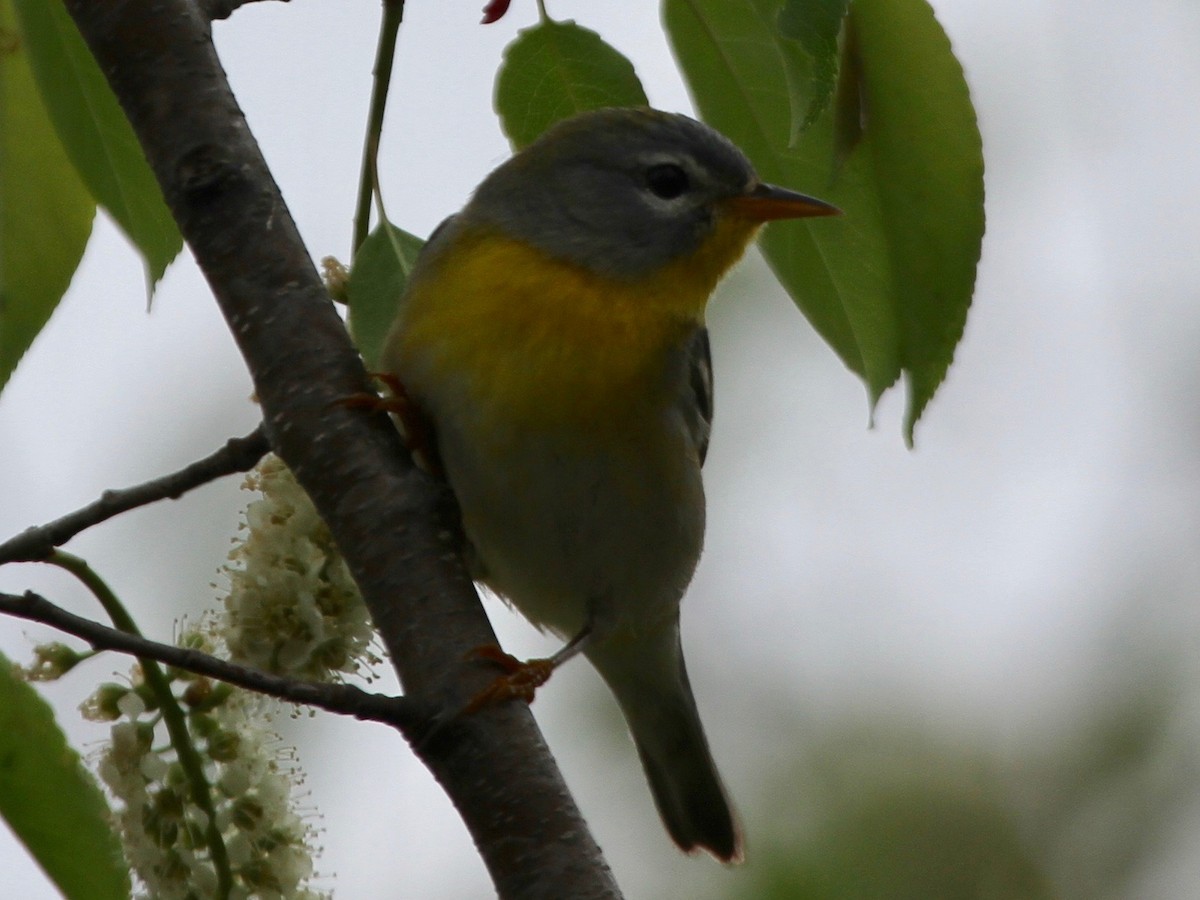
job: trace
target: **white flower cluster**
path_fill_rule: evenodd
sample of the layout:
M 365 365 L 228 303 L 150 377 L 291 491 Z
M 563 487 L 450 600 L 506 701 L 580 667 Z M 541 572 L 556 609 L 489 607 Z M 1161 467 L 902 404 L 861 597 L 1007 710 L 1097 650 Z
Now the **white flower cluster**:
M 103 684 L 83 706 L 88 718 L 112 722 L 111 745 L 101 752 L 98 773 L 117 800 L 117 816 L 127 855 L 149 898 L 156 900 L 197 900 L 215 896 L 219 872 L 213 856 L 213 824 L 228 858 L 233 900 L 315 900 L 326 896 L 306 886 L 313 873 L 313 829 L 299 818 L 292 807 L 293 788 L 303 780 L 294 764 L 281 760 L 277 736 L 265 729 L 274 701 L 174 669 L 166 675 L 189 736 L 182 751 L 155 694 L 135 666 L 133 685 Z M 295 678 L 327 681 L 365 672 L 381 660 L 371 648 L 374 635 L 364 603 L 326 526 L 284 463 L 270 455 L 248 476 L 246 486 L 263 494 L 247 506 L 243 532 L 223 570 L 230 582 L 223 613 L 180 635 L 180 645 L 229 656 L 235 662 Z M 52 647 L 39 657 L 35 670 L 48 677 L 74 663 Z M 196 799 L 198 787 L 180 753 L 195 757 L 211 800 L 212 816 Z
M 318 900 L 329 896 L 306 886 L 313 873 L 313 830 L 292 808 L 293 788 L 303 780 L 295 766 L 280 758 L 277 736 L 262 726 L 269 714 L 267 699 L 186 673 L 171 672 L 172 689 L 185 713 L 190 742 L 207 782 L 214 820 L 195 798 L 195 787 L 174 745 L 165 741 L 163 718 L 152 693 L 144 683 L 103 685 L 83 708 L 89 718 L 112 721 L 111 742 L 99 758 L 98 773 L 118 801 L 116 813 L 127 858 L 143 888 L 139 896 L 156 900 L 198 900 L 216 896 L 218 881 L 210 823 L 214 822 L 225 850 L 232 882 L 230 900 Z M 189 646 L 211 651 L 214 641 L 194 631 L 184 638 Z
M 375 635 L 365 606 L 328 529 L 284 462 L 272 455 L 265 458 L 247 480 L 247 487 L 261 491 L 263 496 L 246 507 L 245 539 L 237 543 L 224 570 L 229 580 L 223 636 L 233 661 L 278 674 L 324 681 L 355 673 L 370 676 L 370 667 L 381 661 L 371 647 Z

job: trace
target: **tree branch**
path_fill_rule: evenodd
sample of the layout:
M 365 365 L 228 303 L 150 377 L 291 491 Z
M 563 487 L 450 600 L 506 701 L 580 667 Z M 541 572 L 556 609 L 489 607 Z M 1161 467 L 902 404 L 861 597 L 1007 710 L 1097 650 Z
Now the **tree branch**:
M 196 0 L 204 17 L 210 21 L 229 18 L 233 12 L 242 6 L 256 0 Z
M 251 371 L 273 448 L 285 460 L 328 524 L 362 592 L 408 696 L 443 709 L 459 709 L 495 676 L 486 664 L 466 662 L 470 650 L 496 640 L 460 559 L 461 538 L 452 496 L 414 468 L 386 414 L 348 410 L 342 398 L 370 389 L 364 368 L 324 290 L 289 213 L 227 84 L 201 11 L 191 0 L 68 0 L 66 4 L 131 121 L 176 220 L 210 284 Z M 452 733 L 414 748 L 458 807 L 502 898 L 619 897 L 618 890 L 525 705 L 508 702 L 459 719 Z
M 369 693 L 350 685 L 303 681 L 280 676 L 236 664 L 194 649 L 164 644 L 109 627 L 69 612 L 32 591 L 22 595 L 0 593 L 0 613 L 42 623 L 82 639 L 95 649 L 121 652 L 207 677 L 284 701 L 316 707 L 331 712 L 389 724 L 401 731 L 411 741 L 421 740 L 436 720 L 435 710 L 410 699 Z
M 44 525 L 31 527 L 0 545 L 0 563 L 41 560 L 82 531 L 126 511 L 164 499 L 177 499 L 188 491 L 221 477 L 251 469 L 271 449 L 261 425 L 244 437 L 231 439 L 216 452 L 176 472 L 130 488 L 105 491 L 100 498 L 87 506 Z

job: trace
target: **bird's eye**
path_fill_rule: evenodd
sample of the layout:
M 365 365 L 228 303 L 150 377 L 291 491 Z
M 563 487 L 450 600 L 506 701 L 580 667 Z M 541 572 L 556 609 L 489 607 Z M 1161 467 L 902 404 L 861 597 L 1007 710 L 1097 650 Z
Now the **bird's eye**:
M 690 180 L 684 169 L 674 163 L 665 163 L 651 166 L 646 174 L 646 182 L 651 192 L 661 199 L 668 200 L 674 199 L 682 195 L 690 186 Z

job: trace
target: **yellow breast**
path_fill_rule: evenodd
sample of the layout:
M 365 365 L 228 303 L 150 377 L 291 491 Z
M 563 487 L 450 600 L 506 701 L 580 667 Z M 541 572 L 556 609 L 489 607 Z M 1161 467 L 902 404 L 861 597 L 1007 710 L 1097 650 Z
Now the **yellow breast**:
M 756 228 L 735 218 L 720 226 L 693 258 L 671 263 L 649 276 L 626 281 L 598 275 L 572 264 L 552 259 L 527 245 L 492 233 L 465 232 L 409 290 L 399 333 L 392 335 L 391 367 L 420 396 L 436 385 L 453 382 L 510 424 L 548 425 L 605 422 L 650 403 L 667 404 L 676 398 L 652 396 L 664 381 L 668 359 L 703 319 L 704 306 L 718 280 L 742 252 Z

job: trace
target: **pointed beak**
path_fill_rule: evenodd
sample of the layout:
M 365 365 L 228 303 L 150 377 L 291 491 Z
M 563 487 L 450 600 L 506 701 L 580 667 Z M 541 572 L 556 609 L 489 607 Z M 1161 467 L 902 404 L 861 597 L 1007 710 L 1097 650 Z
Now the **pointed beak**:
M 781 219 L 841 215 L 840 209 L 821 200 L 786 189 L 767 184 L 759 183 L 745 193 L 729 199 L 724 205 L 735 215 L 756 222 L 764 222 Z

